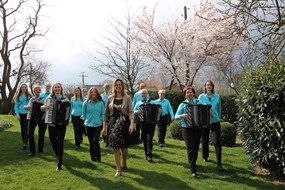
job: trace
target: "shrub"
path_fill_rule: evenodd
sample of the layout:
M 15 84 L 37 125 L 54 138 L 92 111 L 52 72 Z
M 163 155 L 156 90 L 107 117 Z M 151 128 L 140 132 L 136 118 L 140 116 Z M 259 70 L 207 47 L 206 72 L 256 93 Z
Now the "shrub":
M 0 123 L 0 131 L 2 131 L 13 126 L 14 125 L 10 122 L 6 120 L 1 120 Z
M 222 113 L 222 117 L 223 121 L 228 121 L 226 122 L 234 123 L 237 119 L 238 106 L 237 106 L 235 101 L 236 97 L 236 95 L 221 95 Z
M 170 133 L 172 138 L 174 139 L 183 140 L 182 133 L 182 128 L 181 130 L 182 122 L 181 120 L 174 120 L 170 125 Z
M 175 113 L 180 103 L 186 99 L 183 96 L 182 92 L 179 90 L 166 90 L 166 93 L 165 98 L 169 100 L 172 106 L 174 113 Z M 154 100 L 159 98 L 158 95 L 158 91 L 149 91 L 150 98 Z
M 235 126 L 232 124 L 228 122 L 221 122 L 221 145 L 224 146 L 231 147 L 235 146 L 236 142 L 237 131 Z M 212 135 L 210 135 L 209 140 L 211 145 L 215 144 L 214 143 Z
M 245 147 L 252 161 L 257 164 L 268 169 L 277 175 L 280 176 L 285 174 L 285 137 L 284 132 L 285 128 L 284 124 L 285 116 L 285 61 L 284 59 L 263 64 L 246 74 L 243 78 L 241 85 L 241 89 L 237 99 L 238 111 L 238 119 L 237 126 L 240 128 L 241 136 L 244 142 Z

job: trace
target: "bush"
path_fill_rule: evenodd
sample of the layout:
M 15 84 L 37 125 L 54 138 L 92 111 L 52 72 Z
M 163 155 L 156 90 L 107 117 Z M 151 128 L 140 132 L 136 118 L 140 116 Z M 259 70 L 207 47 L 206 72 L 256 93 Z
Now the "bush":
M 166 93 L 165 98 L 169 100 L 173 109 L 174 113 L 175 113 L 180 103 L 184 101 L 186 99 L 183 96 L 182 92 L 179 90 L 166 90 Z M 159 98 L 158 95 L 158 91 L 149 91 L 150 98 L 154 100 Z
M 0 131 L 2 131 L 9 128 L 13 126 L 14 125 L 10 122 L 6 120 L 1 120 L 0 123 Z
M 221 122 L 221 145 L 223 146 L 232 147 L 236 145 L 236 140 L 237 132 L 236 127 L 232 124 L 228 122 Z M 211 145 L 215 144 L 214 143 L 212 135 L 210 135 L 209 140 Z
M 232 123 L 236 122 L 237 118 L 238 106 L 237 106 L 235 101 L 236 97 L 236 95 L 221 95 L 222 113 L 222 120 L 225 121 Z
M 238 120 L 237 125 L 241 131 L 241 136 L 244 142 L 245 147 L 252 161 L 257 164 L 268 169 L 277 175 L 280 176 L 285 174 L 285 137 L 284 132 L 285 128 L 284 124 L 285 116 L 285 60 L 273 61 L 263 64 L 245 75 L 243 78 L 241 85 L 241 89 L 237 99 L 238 111 Z
M 174 120 L 170 125 L 170 133 L 172 138 L 174 139 L 183 140 L 182 133 L 182 128 L 181 130 L 182 122 L 181 120 Z

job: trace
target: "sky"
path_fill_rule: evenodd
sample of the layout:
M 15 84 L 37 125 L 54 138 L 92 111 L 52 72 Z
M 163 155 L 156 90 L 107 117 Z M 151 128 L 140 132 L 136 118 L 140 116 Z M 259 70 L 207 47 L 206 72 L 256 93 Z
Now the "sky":
M 96 41 L 100 41 L 110 24 L 107 22 L 111 21 L 111 17 L 121 20 L 126 12 L 126 0 L 105 0 L 101 1 L 95 0 L 83 0 L 79 1 L 71 0 L 58 0 L 54 1 L 50 0 L 49 6 L 45 6 L 44 13 L 45 17 L 42 25 L 48 26 L 50 28 L 50 32 L 46 35 L 46 39 L 38 41 L 40 44 L 44 44 L 44 52 L 39 54 L 39 58 L 44 61 L 46 61 L 52 65 L 50 69 L 49 76 L 50 82 L 60 82 L 63 84 L 82 84 L 82 73 L 86 76 L 84 79 L 85 85 L 101 84 L 101 83 L 108 78 L 99 75 L 90 69 L 88 67 L 95 63 L 94 60 L 89 53 L 94 54 L 96 50 L 100 50 L 100 46 L 96 45 Z M 157 2 L 155 22 L 160 23 L 171 21 L 176 19 L 183 20 L 183 10 L 184 6 L 190 7 L 189 13 L 193 7 L 190 2 L 197 2 L 197 0 L 129 0 L 128 3 L 131 8 L 131 14 L 134 11 L 141 10 L 144 5 L 151 11 Z

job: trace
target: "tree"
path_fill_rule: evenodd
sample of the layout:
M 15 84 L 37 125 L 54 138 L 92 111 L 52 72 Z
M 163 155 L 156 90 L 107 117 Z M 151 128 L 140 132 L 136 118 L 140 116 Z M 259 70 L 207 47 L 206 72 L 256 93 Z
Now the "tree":
M 113 78 L 121 78 L 124 82 L 128 91 L 132 93 L 136 90 L 135 89 L 136 83 L 147 75 L 146 71 L 149 65 L 144 61 L 140 50 L 136 46 L 132 38 L 131 32 L 136 32 L 136 28 L 132 23 L 133 16 L 130 16 L 129 7 L 127 13 L 125 17 L 126 24 L 114 18 L 113 17 L 110 23 L 111 29 L 106 31 L 111 37 L 104 36 L 106 43 L 99 43 L 103 47 L 104 51 L 97 51 L 97 55 L 92 55 L 95 61 L 95 63 L 89 68 L 103 75 Z
M 261 62 L 265 60 L 269 57 L 277 57 L 281 55 L 284 50 L 285 44 L 285 37 L 284 39 L 285 31 L 285 5 L 284 0 L 262 0 L 242 1 L 220 0 L 220 12 L 228 18 L 233 18 L 239 27 L 235 32 L 243 35 L 247 39 L 249 44 L 247 48 L 256 47 L 256 51 L 252 52 L 251 56 L 255 57 L 255 61 Z
M 155 26 L 154 23 L 155 7 L 153 10 L 152 14 L 148 14 L 144 8 L 143 16 L 136 23 L 141 32 L 136 37 L 137 40 L 141 42 L 142 51 L 153 60 L 159 64 L 159 70 L 165 73 L 170 73 L 171 83 L 172 85 L 176 81 L 181 88 L 185 85 L 193 85 L 195 79 L 199 73 L 200 69 L 209 64 L 216 65 L 222 64 L 230 59 L 234 50 L 238 49 L 240 45 L 236 35 L 232 31 L 236 26 L 225 21 L 214 21 L 206 18 L 210 18 L 219 17 L 220 15 L 212 4 L 207 1 L 202 1 L 200 5 L 199 9 L 195 10 L 195 14 L 194 18 L 180 22 L 176 20 L 160 26 Z
M 32 64 L 28 61 L 32 54 L 41 50 L 37 46 L 33 44 L 33 40 L 38 37 L 43 37 L 49 30 L 45 28 L 42 28 L 39 24 L 41 15 L 40 14 L 44 5 L 42 0 L 20 0 L 17 2 L 6 0 L 0 0 L 0 13 L 2 21 L 0 35 L 1 33 L 1 44 L 0 48 L 1 58 L 3 62 L 2 77 L 0 80 L 0 85 L 2 100 L 1 113 L 9 113 L 10 109 L 11 109 L 10 105 L 12 101 L 20 82 L 23 78 L 27 76 L 27 67 Z
M 47 72 L 48 74 L 48 70 L 50 67 L 52 65 L 46 62 L 34 59 L 28 62 L 27 63 L 24 70 L 23 71 L 23 76 L 21 80 L 21 81 L 25 83 L 29 83 L 30 89 L 33 94 L 33 90 L 32 90 L 35 85 L 43 85 L 48 79 Z

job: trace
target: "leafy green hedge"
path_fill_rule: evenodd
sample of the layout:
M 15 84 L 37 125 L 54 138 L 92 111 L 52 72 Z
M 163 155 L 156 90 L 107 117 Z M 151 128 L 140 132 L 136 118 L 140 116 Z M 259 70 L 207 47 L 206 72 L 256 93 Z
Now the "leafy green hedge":
M 235 101 L 236 97 L 236 95 L 221 95 L 222 111 L 222 120 L 225 121 L 232 123 L 234 123 L 237 119 L 238 106 L 237 105 Z
M 166 93 L 165 98 L 169 100 L 172 106 L 174 113 L 175 113 L 179 105 L 183 100 L 184 102 L 184 98 L 182 92 L 179 90 L 166 90 Z M 149 91 L 149 94 L 152 100 L 155 100 L 159 98 L 158 95 L 158 91 Z
M 0 131 L 2 131 L 9 128 L 13 126 L 13 125 L 10 121 L 4 120 L 0 120 Z
M 235 146 L 236 144 L 237 131 L 236 127 L 232 124 L 228 122 L 221 122 L 221 144 L 222 146 L 231 147 Z M 214 143 L 212 135 L 210 133 L 209 140 L 210 144 L 213 145 Z
M 241 85 L 241 90 L 238 96 L 238 120 L 237 125 L 240 129 L 243 140 L 248 153 L 250 156 L 252 161 L 263 167 L 267 168 L 272 172 L 279 176 L 285 174 L 285 125 L 284 127 L 285 114 L 285 59 L 279 61 L 275 61 L 261 65 L 244 76 Z
M 231 147 L 235 146 L 236 142 L 237 131 L 236 127 L 232 124 L 228 122 L 221 122 L 221 145 L 224 146 Z M 182 134 L 181 123 L 183 121 L 179 120 L 174 120 L 170 125 L 170 132 L 171 138 L 181 140 L 183 140 Z M 209 140 L 212 145 L 213 143 L 213 139 L 211 134 L 210 133 L 210 138 Z

